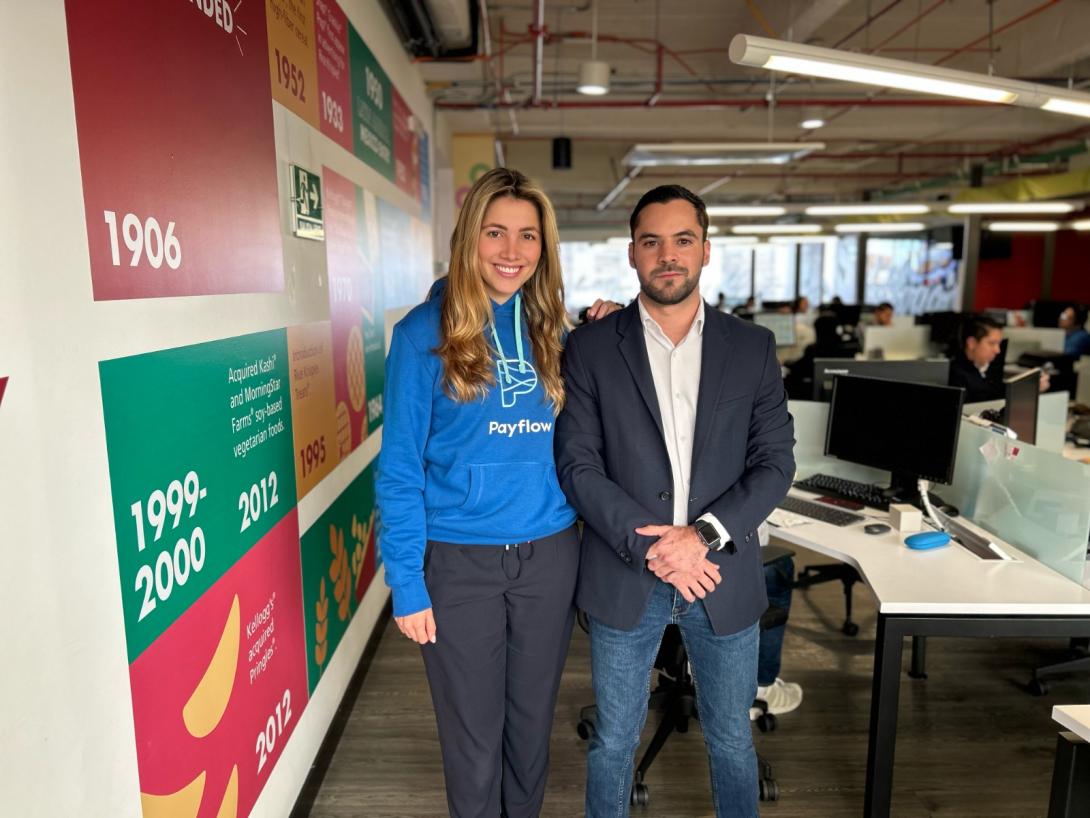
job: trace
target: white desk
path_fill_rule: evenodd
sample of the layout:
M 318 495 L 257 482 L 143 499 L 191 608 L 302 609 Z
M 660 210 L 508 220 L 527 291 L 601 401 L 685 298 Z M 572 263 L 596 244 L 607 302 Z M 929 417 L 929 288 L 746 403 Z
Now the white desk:
M 1018 562 L 981 560 L 957 544 L 930 551 L 916 552 L 903 545 L 901 534 L 866 535 L 860 522 L 843 528 L 815 521 L 796 526 L 772 529 L 772 539 L 813 550 L 854 566 L 874 595 L 878 605 L 864 812 L 865 817 L 889 816 L 903 643 L 905 636 L 1006 637 L 1069 637 L 1090 635 L 1090 590 L 1047 567 L 1016 548 L 993 539 Z M 920 652 L 912 658 L 915 669 L 922 667 L 922 640 L 913 639 Z M 867 508 L 862 514 L 884 520 L 885 514 Z M 816 496 L 793 488 L 791 493 L 807 500 Z
M 1090 814 L 1090 744 L 1090 705 L 1066 705 L 1053 707 L 1052 718 L 1075 735 L 1059 734 L 1055 759 L 1048 818 L 1075 818 Z

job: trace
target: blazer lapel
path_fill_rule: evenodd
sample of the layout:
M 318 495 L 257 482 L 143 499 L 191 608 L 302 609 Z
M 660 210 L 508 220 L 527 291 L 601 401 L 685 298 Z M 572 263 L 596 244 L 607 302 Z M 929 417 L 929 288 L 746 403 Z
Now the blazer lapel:
M 698 461 L 704 453 L 704 443 L 714 422 L 716 406 L 733 356 L 733 348 L 730 342 L 730 321 L 720 314 L 713 308 L 704 304 L 705 318 L 701 359 L 701 371 L 694 432 L 691 474 L 695 476 Z
M 643 328 L 639 318 L 638 306 L 634 300 L 623 312 L 618 322 L 618 332 L 622 336 L 619 345 L 619 350 L 627 365 L 634 381 L 659 431 L 660 440 L 663 436 L 663 426 L 644 339 Z

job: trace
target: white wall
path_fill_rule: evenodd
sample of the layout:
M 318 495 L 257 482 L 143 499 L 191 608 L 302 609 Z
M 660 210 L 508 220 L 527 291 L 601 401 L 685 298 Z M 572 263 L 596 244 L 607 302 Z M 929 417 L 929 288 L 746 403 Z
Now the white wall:
M 0 813 L 21 818 L 90 815 L 122 818 L 140 815 L 139 783 L 98 370 L 98 361 L 329 318 L 323 244 L 292 239 L 288 221 L 287 164 L 292 161 L 316 170 L 324 164 L 411 213 L 415 205 L 398 189 L 273 102 L 285 261 L 285 290 L 281 293 L 94 302 L 92 294 L 63 0 L 2 1 L 4 25 L 0 29 L 0 184 L 5 192 L 0 229 L 0 376 L 11 376 L 0 410 L 0 606 L 0 644 L 5 649 L 0 689 Z M 367 594 L 254 809 L 254 816 L 285 816 L 289 812 L 387 595 L 380 576 Z M 342 0 L 342 5 L 420 121 L 435 122 L 422 82 L 375 0 Z M 300 528 L 304 531 L 376 454 L 382 436 L 374 434 L 299 504 Z M 450 137 L 431 129 L 432 146 Z M 451 207 L 432 193 L 435 208 Z

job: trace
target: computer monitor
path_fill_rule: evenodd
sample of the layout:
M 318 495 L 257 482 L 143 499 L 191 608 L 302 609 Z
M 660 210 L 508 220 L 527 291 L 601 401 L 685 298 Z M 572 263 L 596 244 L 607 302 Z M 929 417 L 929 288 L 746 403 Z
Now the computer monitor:
M 1031 369 L 1005 380 L 1005 404 L 1002 414 L 1002 424 L 1013 430 L 1021 441 L 1031 445 L 1035 443 L 1039 395 L 1040 369 Z
M 836 376 L 828 419 L 825 454 L 843 460 L 891 472 L 891 484 L 887 494 L 891 502 L 918 502 L 917 479 L 922 478 L 949 485 L 953 478 L 964 391 L 958 388 L 853 376 Z
M 950 361 L 945 359 L 901 360 L 890 361 L 880 360 L 862 360 L 827 358 L 814 358 L 814 371 L 813 400 L 828 402 L 831 396 L 835 378 L 840 375 L 850 375 L 916 383 L 924 383 L 944 386 L 948 384 Z
M 1034 327 L 1049 328 L 1057 328 L 1060 315 L 1065 308 L 1071 304 L 1067 301 L 1043 300 L 1031 301 L 1032 315 L 1032 323 Z
M 951 311 L 925 313 L 916 317 L 916 324 L 929 326 L 930 330 L 929 338 L 932 343 L 947 347 L 955 346 L 962 326 L 967 317 L 965 314 Z
M 753 315 L 753 321 L 757 324 L 771 330 L 774 334 L 777 347 L 787 347 L 796 345 L 796 337 L 795 316 L 789 313 L 769 312 L 758 312 Z

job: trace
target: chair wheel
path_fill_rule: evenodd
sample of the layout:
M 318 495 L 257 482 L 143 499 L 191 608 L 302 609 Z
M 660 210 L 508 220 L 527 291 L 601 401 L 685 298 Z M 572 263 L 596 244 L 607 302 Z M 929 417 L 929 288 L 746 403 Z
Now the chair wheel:
M 1037 678 L 1032 678 L 1025 688 L 1029 694 L 1036 697 L 1040 697 L 1048 694 L 1049 690 L 1047 683 Z
M 764 713 L 756 719 L 756 723 L 760 732 L 765 733 L 775 731 L 777 727 L 777 719 L 775 715 L 770 713 Z
M 591 721 L 587 719 L 581 719 L 577 726 L 577 733 L 582 740 L 587 741 L 594 736 L 596 729 L 595 724 Z
M 855 623 L 847 620 L 842 627 L 842 632 L 849 637 L 855 637 L 859 632 L 859 626 Z
M 763 778 L 759 780 L 759 800 L 763 802 L 766 801 L 773 802 L 778 800 L 779 795 L 778 786 L 774 779 L 770 778 Z
M 641 783 L 634 783 L 630 797 L 630 804 L 633 806 L 647 806 L 649 803 L 649 790 L 647 786 Z

